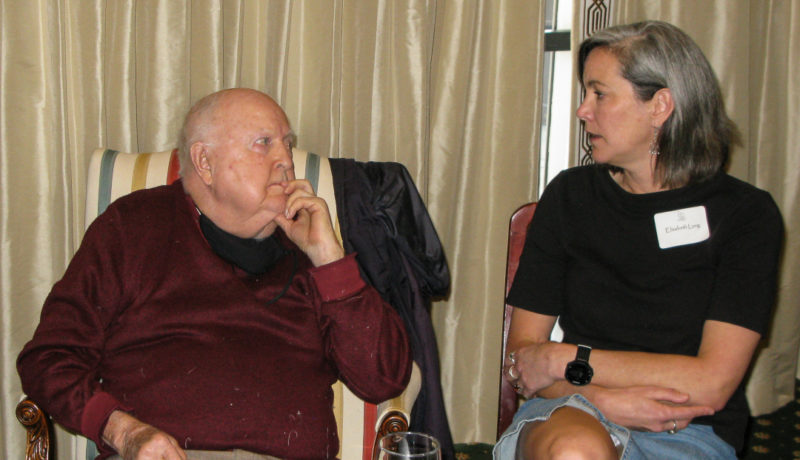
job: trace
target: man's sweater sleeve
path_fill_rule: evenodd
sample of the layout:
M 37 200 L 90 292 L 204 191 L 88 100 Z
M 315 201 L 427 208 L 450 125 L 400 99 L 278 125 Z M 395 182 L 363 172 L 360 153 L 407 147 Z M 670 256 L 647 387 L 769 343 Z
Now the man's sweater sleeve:
M 105 337 L 104 331 L 120 301 L 122 286 L 119 267 L 114 266 L 123 258 L 122 245 L 114 244 L 116 232 L 111 213 L 106 213 L 96 220 L 87 232 L 82 244 L 70 263 L 62 279 L 54 285 L 42 308 L 40 322 L 31 341 L 26 344 L 18 357 L 17 366 L 24 392 L 35 401 L 59 423 L 98 442 L 108 417 L 114 409 L 129 409 L 109 394 L 102 391 L 102 384 L 96 372 L 97 365 L 101 361 Z
M 410 377 L 412 361 L 412 356 L 405 328 L 400 317 L 394 309 L 382 299 L 379 293 L 361 278 L 354 254 L 350 254 L 338 261 L 312 269 L 311 278 L 317 290 L 320 315 L 320 325 L 324 335 L 328 356 L 337 366 L 340 378 L 356 395 L 369 402 L 377 403 L 396 396 L 404 390 Z

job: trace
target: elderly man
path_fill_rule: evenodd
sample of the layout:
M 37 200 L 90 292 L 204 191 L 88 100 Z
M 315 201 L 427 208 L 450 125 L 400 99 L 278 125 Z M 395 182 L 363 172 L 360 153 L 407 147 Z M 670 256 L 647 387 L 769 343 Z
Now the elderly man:
M 398 315 L 361 277 L 353 254 L 345 254 L 334 233 L 326 203 L 314 193 L 308 181 L 295 180 L 291 152 L 292 133 L 285 113 L 269 96 L 251 89 L 230 89 L 203 98 L 187 114 L 181 137 L 181 179 L 173 185 L 135 192 L 114 202 L 91 226 L 65 274 L 47 297 L 35 336 L 22 351 L 17 362 L 24 390 L 59 422 L 97 442 L 103 459 L 117 452 L 124 459 L 187 459 L 186 450 L 217 451 L 241 450 L 282 458 L 333 458 L 338 451 L 337 426 L 332 411 L 332 385 L 338 377 L 364 400 L 377 402 L 400 394 L 410 377 L 411 357 L 404 325 Z

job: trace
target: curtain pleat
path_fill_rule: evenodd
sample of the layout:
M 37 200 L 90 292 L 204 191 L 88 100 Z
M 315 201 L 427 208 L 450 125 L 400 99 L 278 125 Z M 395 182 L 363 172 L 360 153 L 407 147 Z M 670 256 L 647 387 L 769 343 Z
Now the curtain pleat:
M 445 2 L 438 9 L 432 74 L 430 136 L 430 176 L 428 180 L 428 207 L 446 250 L 452 274 L 451 292 L 448 300 L 434 305 L 433 314 L 442 364 L 442 381 L 450 424 L 456 442 L 475 441 L 492 442 L 495 437 L 500 369 L 506 250 L 509 218 L 514 209 L 534 199 L 537 185 L 539 138 L 543 13 L 543 2 Z
M 40 314 L 37 304 L 46 296 L 55 277 L 61 273 L 71 253 L 70 222 L 73 216 L 70 207 L 74 198 L 69 184 L 70 164 L 65 161 L 66 154 L 62 58 L 63 8 L 44 2 L 17 3 L 0 6 L 0 82 L 4 85 L 0 89 L 0 311 L 0 345 L 2 388 L 2 438 L 8 441 L 4 449 L 4 458 L 22 458 L 20 445 L 24 437 L 13 415 L 19 396 L 19 380 L 14 366 L 15 358 L 23 343 L 29 339 Z
M 0 423 L 4 458 L 23 458 L 24 433 L 11 415 L 21 394 L 15 363 L 17 353 L 33 333 L 44 298 L 61 275 L 82 236 L 85 175 L 91 150 L 101 146 L 124 151 L 157 151 L 173 147 L 185 112 L 198 98 L 224 87 L 248 86 L 270 93 L 285 107 L 302 148 L 329 156 L 404 163 L 417 183 L 444 244 L 453 277 L 450 296 L 433 304 L 432 314 L 440 352 L 443 390 L 455 442 L 494 441 L 500 361 L 500 342 L 508 217 L 521 204 L 536 199 L 540 117 L 543 5 L 542 0 L 501 0 L 494 2 L 463 2 L 448 0 L 305 1 L 201 0 L 184 1 L 11 0 L 0 3 L 0 318 L 3 396 Z M 729 108 L 747 138 L 732 164 L 736 174 L 772 191 L 785 215 L 788 238 L 778 322 L 797 328 L 797 270 L 788 270 L 797 254 L 797 151 L 798 63 L 798 2 L 774 1 L 653 2 L 622 1 L 622 18 L 655 17 L 672 20 L 696 37 L 718 71 Z M 797 364 L 797 344 L 787 325 L 786 334 L 771 335 L 776 357 L 768 371 Z M 70 458 L 71 448 L 63 443 L 58 458 Z M 773 391 L 783 395 L 782 384 L 773 383 Z

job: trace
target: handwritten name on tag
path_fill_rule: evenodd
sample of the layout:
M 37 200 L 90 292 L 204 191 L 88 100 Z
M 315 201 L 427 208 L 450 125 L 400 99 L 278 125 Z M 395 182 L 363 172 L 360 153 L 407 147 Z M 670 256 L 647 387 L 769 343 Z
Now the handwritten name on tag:
M 660 248 L 664 249 L 701 242 L 709 238 L 709 229 L 705 206 L 694 207 L 654 214 L 654 221 Z

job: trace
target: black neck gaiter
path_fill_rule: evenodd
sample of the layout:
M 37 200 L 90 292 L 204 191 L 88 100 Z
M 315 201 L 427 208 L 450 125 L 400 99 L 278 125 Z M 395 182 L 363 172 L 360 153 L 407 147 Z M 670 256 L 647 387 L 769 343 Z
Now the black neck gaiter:
M 251 275 L 259 275 L 265 273 L 288 252 L 280 244 L 274 234 L 262 240 L 241 238 L 226 232 L 215 225 L 211 220 L 201 213 L 200 218 L 200 227 L 206 239 L 214 252 L 223 259 L 239 267 Z

